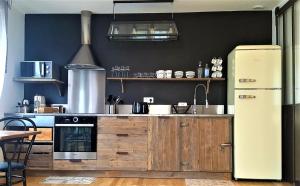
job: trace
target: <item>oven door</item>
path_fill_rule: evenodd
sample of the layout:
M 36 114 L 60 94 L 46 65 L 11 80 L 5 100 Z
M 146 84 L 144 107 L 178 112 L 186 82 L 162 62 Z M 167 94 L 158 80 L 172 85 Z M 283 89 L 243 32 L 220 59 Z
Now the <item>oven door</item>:
M 96 159 L 96 151 L 97 133 L 96 135 L 97 130 L 95 124 L 55 124 L 54 141 L 54 159 Z

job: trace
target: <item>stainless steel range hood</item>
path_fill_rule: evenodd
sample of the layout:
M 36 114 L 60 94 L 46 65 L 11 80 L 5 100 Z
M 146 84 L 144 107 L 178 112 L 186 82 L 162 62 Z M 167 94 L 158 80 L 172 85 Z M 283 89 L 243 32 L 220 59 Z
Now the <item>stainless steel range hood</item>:
M 81 47 L 73 59 L 70 64 L 66 65 L 65 68 L 69 70 L 76 69 L 92 69 L 105 70 L 105 69 L 96 65 L 90 49 L 91 39 L 90 35 L 91 19 L 91 14 L 93 14 L 89 11 L 81 11 L 81 24 L 82 34 L 81 38 L 82 42 L 82 46 Z
M 91 40 L 90 36 L 91 16 L 91 12 L 87 11 L 81 11 L 82 37 L 82 45 L 70 64 L 69 64 L 64 68 L 68 69 L 68 113 L 104 113 L 105 109 L 105 99 L 106 77 L 106 73 L 105 69 L 96 65 L 90 49 Z
M 112 22 L 109 29 L 108 34 L 109 39 L 113 40 L 128 41 L 164 41 L 177 40 L 178 38 L 178 30 L 174 21 L 133 21 L 129 22 Z

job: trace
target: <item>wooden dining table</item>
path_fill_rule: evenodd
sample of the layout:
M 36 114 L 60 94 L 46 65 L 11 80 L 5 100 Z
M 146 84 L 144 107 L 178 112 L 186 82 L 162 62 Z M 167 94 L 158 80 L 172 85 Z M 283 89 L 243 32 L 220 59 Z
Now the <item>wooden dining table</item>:
M 41 131 L 16 131 L 0 130 L 0 142 L 7 141 L 7 140 L 11 140 L 19 138 L 23 138 L 28 137 L 32 135 L 36 135 L 41 133 Z
M 32 135 L 36 135 L 41 133 L 41 131 L 15 131 L 9 130 L 11 131 L 5 130 L 0 130 L 0 144 L 7 143 L 7 142 L 15 140 L 15 139 L 24 138 L 28 137 Z M 8 186 L 11 186 L 9 183 Z

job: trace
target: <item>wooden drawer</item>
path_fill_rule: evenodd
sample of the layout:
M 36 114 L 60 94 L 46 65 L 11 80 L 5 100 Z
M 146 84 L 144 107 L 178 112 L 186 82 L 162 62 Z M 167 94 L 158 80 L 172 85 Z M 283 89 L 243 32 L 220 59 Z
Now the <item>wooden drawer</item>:
M 97 166 L 97 160 L 82 160 L 78 162 L 74 162 L 67 160 L 54 160 L 53 163 L 53 170 L 96 170 Z
M 148 128 L 148 117 L 99 117 L 98 120 L 98 134 L 147 134 Z
M 40 169 L 51 170 L 52 168 L 53 158 L 52 153 L 39 153 L 35 152 L 30 154 L 28 162 L 28 169 Z
M 100 149 L 102 150 L 98 150 L 97 165 L 99 170 L 127 170 L 142 171 L 146 171 L 147 169 L 147 151 L 143 151 L 124 149 L 114 150 L 116 149 Z
M 32 145 L 31 153 L 36 152 L 52 152 L 53 150 L 53 145 L 34 145 L 36 144 Z M 14 152 L 15 150 L 15 149 L 14 145 L 10 145 L 8 146 L 7 147 L 6 152 Z M 28 144 L 24 144 L 23 146 L 22 144 L 21 151 L 22 153 L 26 153 L 28 149 Z
M 52 154 L 53 150 L 53 145 L 33 145 L 31 151 L 31 153 L 40 152 L 51 152 Z
M 28 169 L 41 170 L 39 169 L 48 170 L 52 170 L 53 156 L 53 146 L 51 145 L 33 145 L 29 156 L 28 163 Z M 24 155 L 25 157 L 25 154 Z
M 104 149 L 116 149 L 114 150 L 123 149 L 127 149 L 133 151 L 147 151 L 147 135 L 131 134 L 98 134 L 97 138 L 98 138 L 97 150 Z

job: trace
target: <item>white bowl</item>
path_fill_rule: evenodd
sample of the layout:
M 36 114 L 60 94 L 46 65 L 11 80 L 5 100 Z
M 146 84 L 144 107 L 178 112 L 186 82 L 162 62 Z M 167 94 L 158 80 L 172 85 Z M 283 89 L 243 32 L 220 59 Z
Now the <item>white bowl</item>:
M 183 74 L 178 75 L 177 73 L 175 76 L 175 78 L 183 78 Z
M 186 71 L 186 74 L 195 74 L 195 72 L 193 71 Z
M 189 78 L 194 78 L 196 76 L 186 76 L 186 78 L 191 79 Z
M 195 76 L 195 72 L 193 71 L 186 71 L 185 74 L 186 77 L 189 78 L 194 78 Z

